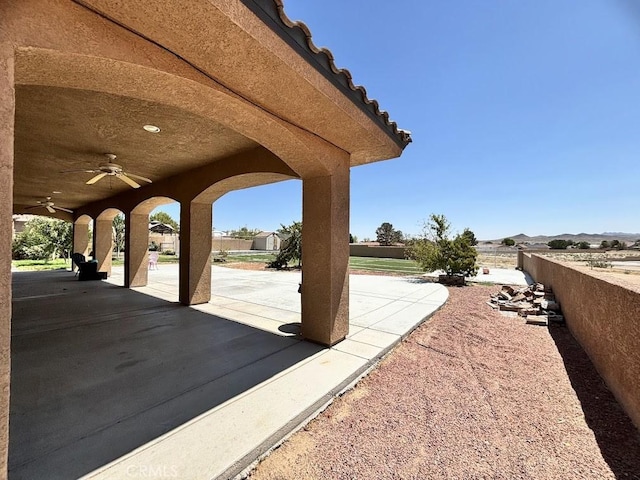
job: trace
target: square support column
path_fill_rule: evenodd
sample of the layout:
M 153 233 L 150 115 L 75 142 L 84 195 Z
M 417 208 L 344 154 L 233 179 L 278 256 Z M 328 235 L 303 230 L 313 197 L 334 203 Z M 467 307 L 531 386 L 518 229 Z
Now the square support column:
M 94 257 L 98 263 L 97 271 L 101 272 L 106 272 L 110 277 L 112 268 L 113 238 L 113 219 L 98 219 L 95 221 L 94 236 Z
M 125 287 L 137 287 L 147 285 L 148 279 L 148 256 L 149 234 L 149 214 L 128 213 L 125 217 L 125 278 L 124 283 Z
M 343 340 L 348 333 L 349 309 L 349 197 L 350 182 L 348 161 L 331 176 L 312 178 L 303 180 L 303 237 L 302 241 L 303 271 L 302 298 L 302 336 L 311 341 L 330 346 Z
M 88 256 L 89 250 L 89 224 L 86 222 L 74 222 L 73 227 L 73 249 L 72 253 L 80 253 L 86 257 Z M 72 261 L 72 272 L 78 267 Z
M 12 221 L 13 203 L 14 128 L 15 106 L 14 73 L 14 56 L 13 47 L 8 43 L 0 44 L 0 478 L 6 478 L 7 472 L 9 433 L 9 407 L 11 354 L 10 350 L 12 285 L 11 264 Z
M 184 202 L 180 210 L 180 253 L 179 302 L 185 305 L 194 305 L 208 302 L 211 297 L 211 261 L 212 239 L 212 203 L 204 203 Z

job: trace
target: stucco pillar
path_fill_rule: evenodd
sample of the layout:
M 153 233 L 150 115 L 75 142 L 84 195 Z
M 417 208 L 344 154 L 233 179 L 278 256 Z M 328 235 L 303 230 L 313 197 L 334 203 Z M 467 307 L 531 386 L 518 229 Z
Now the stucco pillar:
M 211 260 L 212 238 L 212 203 L 203 203 L 185 202 L 181 204 L 180 215 L 180 265 L 179 288 L 179 302 L 185 305 L 191 305 L 205 303 L 211 299 Z
M 112 265 L 113 239 L 113 223 L 112 219 L 98 219 L 95 221 L 94 236 L 94 257 L 98 263 L 97 271 L 106 272 L 109 277 L 111 275 Z
M 88 256 L 89 250 L 89 226 L 88 222 L 84 221 L 75 221 L 73 225 L 73 248 L 72 253 L 80 253 L 86 257 Z M 72 271 L 78 267 L 72 261 Z
M 303 238 L 302 242 L 303 270 L 302 297 L 302 336 L 311 341 L 330 346 L 344 339 L 348 332 L 349 305 L 349 278 L 348 274 L 349 252 L 349 194 L 350 182 L 348 161 L 343 163 L 331 176 L 312 178 L 303 180 Z
M 148 277 L 149 214 L 129 213 L 125 217 L 125 287 L 135 287 L 147 285 Z
M 11 285 L 11 244 L 12 240 L 13 182 L 14 120 L 15 107 L 14 74 L 14 61 L 13 48 L 6 43 L 0 45 L 0 478 L 6 478 L 7 472 L 9 429 L 10 359 L 11 301 L 12 296 Z

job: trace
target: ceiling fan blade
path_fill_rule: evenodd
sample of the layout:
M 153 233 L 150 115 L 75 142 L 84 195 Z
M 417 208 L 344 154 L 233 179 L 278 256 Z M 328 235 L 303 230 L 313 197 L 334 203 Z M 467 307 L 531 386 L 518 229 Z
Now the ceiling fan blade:
M 49 212 L 50 213 L 55 213 L 55 209 L 48 205 L 45 206 L 45 207 Z
M 94 184 L 108 174 L 106 173 L 100 173 L 92 178 L 86 182 L 87 185 L 91 185 Z
M 69 170 L 59 172 L 61 173 L 81 173 L 79 172 L 88 173 L 96 173 L 100 172 L 100 170 L 90 169 L 77 169 L 75 170 Z
M 116 174 L 117 179 L 118 178 L 129 185 L 134 188 L 140 188 L 140 185 L 133 180 L 127 176 L 123 174 Z
M 148 183 L 152 183 L 152 180 L 149 179 L 138 175 L 123 172 L 123 175 L 133 178 L 138 179 L 144 181 Z
M 69 213 L 73 213 L 73 210 L 68 209 L 66 208 L 60 207 L 54 206 L 56 207 L 52 207 L 56 210 L 59 210 L 64 211 Z
M 42 205 L 38 205 L 34 206 L 26 207 L 25 210 L 31 210 L 33 209 L 42 207 Z

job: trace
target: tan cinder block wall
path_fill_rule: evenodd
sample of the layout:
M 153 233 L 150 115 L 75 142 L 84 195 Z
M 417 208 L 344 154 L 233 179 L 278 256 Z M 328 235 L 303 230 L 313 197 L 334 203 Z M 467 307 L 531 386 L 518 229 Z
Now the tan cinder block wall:
M 253 239 L 242 239 L 219 237 L 214 237 L 212 240 L 212 251 L 216 253 L 221 250 L 251 250 L 253 243 Z
M 542 256 L 519 252 L 519 259 L 522 263 L 522 268 L 538 282 L 551 286 L 565 316 L 567 324 L 573 335 L 581 345 L 610 389 L 637 427 L 640 428 L 640 293 L 598 278 Z
M 406 248 L 401 246 L 382 246 L 368 245 L 350 244 L 350 256 L 363 257 L 390 258 L 402 259 L 406 258 Z

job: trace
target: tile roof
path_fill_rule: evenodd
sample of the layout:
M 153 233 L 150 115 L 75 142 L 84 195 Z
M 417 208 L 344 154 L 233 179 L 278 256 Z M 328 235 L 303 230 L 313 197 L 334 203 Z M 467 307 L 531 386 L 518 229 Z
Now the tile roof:
M 304 55 L 308 61 L 335 85 L 339 87 L 357 105 L 371 118 L 379 123 L 388 134 L 403 148 L 412 141 L 410 132 L 399 128 L 396 122 L 390 120 L 388 112 L 380 109 L 377 100 L 368 98 L 366 90 L 363 86 L 354 84 L 349 70 L 337 67 L 332 52 L 325 48 L 319 48 L 312 42 L 312 35 L 309 29 L 303 22 L 290 20 L 284 11 L 284 5 L 283 0 L 241 0 L 248 7 L 287 42 L 292 46 L 302 47 Z

